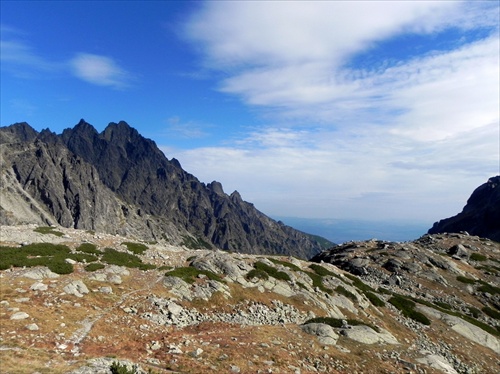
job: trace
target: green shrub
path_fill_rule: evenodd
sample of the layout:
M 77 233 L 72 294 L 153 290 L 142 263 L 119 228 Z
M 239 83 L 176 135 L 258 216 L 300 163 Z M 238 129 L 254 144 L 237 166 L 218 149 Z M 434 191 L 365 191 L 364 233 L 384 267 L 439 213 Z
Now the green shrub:
M 333 292 L 332 290 L 324 286 L 322 282 L 322 276 L 318 275 L 319 274 L 309 272 L 305 272 L 311 279 L 313 283 L 313 287 L 318 288 L 322 291 L 329 294 L 332 294 Z
M 307 290 L 307 289 L 306 285 L 299 281 L 296 282 L 296 283 L 299 287 L 300 288 L 306 290 Z
M 96 263 L 92 263 L 85 266 L 85 270 L 88 272 L 92 272 L 105 268 L 105 266 L 104 264 Z
M 378 293 L 388 295 L 392 295 L 393 293 L 393 292 L 383 287 L 379 287 L 378 289 Z
M 487 257 L 481 254 L 477 253 L 472 253 L 470 257 L 470 260 L 477 261 L 486 261 L 487 259 Z
M 430 325 L 431 321 L 423 314 L 419 312 L 414 309 L 416 304 L 411 300 L 399 295 L 395 295 L 389 299 L 389 302 L 399 310 L 400 310 L 403 315 L 425 325 Z
M 352 281 L 354 286 L 360 290 L 364 292 L 371 292 L 376 293 L 377 291 L 363 282 L 357 277 L 350 274 L 344 274 L 345 276 L 346 277 Z
M 99 255 L 103 253 L 101 251 L 97 249 L 97 246 L 91 243 L 83 243 L 78 247 L 76 249 L 77 251 L 86 253 L 90 254 L 94 254 Z
M 317 264 L 310 264 L 309 267 L 311 269 L 318 275 L 323 276 L 333 276 L 338 277 L 338 275 L 325 268 L 324 267 Z
M 111 374 L 138 374 L 137 370 L 135 369 L 128 369 L 126 365 L 119 364 L 118 362 L 113 362 L 111 366 L 110 367 Z
M 141 254 L 145 252 L 148 248 L 146 245 L 140 243 L 126 242 L 121 243 L 126 246 L 128 250 L 134 253 L 135 254 Z
M 357 301 L 357 297 L 351 292 L 347 290 L 347 289 L 340 285 L 335 288 L 335 290 L 336 292 L 346 297 L 355 301 Z
M 478 280 L 478 283 L 481 283 L 481 286 L 479 287 L 478 288 L 479 291 L 492 294 L 493 295 L 499 294 L 500 292 L 500 288 L 489 284 L 487 282 L 480 280 Z
M 500 312 L 496 310 L 486 306 L 487 307 L 482 308 L 482 311 L 486 314 L 492 318 L 499 320 L 500 320 Z
M 301 271 L 301 268 L 299 267 L 298 266 L 286 261 L 282 261 L 277 259 L 271 258 L 268 257 L 267 259 L 272 262 L 276 264 L 284 266 L 289 268 L 292 270 L 297 271 Z
M 57 261 L 52 261 L 47 264 L 47 266 L 52 272 L 63 275 L 64 274 L 69 274 L 73 272 L 73 265 L 68 263 L 61 259 Z
M 44 234 L 52 234 L 56 236 L 60 237 L 64 235 L 63 233 L 58 231 L 53 231 L 56 230 L 52 227 L 38 227 L 33 230 L 36 232 Z
M 476 281 L 473 279 L 462 276 L 457 276 L 456 279 L 460 282 L 468 284 L 474 284 Z
M 161 265 L 163 266 L 158 267 L 158 270 L 162 271 L 167 270 L 173 269 L 172 268 L 172 266 L 165 265 Z
M 385 302 L 378 297 L 378 296 L 371 292 L 367 292 L 369 291 L 363 293 L 365 294 L 365 295 L 372 304 L 373 305 L 378 307 L 382 307 L 385 306 Z
M 0 247 L 1 254 L 0 259 L 0 269 L 4 270 L 13 267 L 18 267 L 49 266 L 49 264 L 63 262 L 67 258 L 70 253 L 69 247 L 62 245 L 57 245 L 49 243 L 34 243 L 21 247 Z M 61 271 L 64 273 L 70 269 L 66 266 L 52 265 L 55 269 L 66 269 Z
M 94 255 L 85 253 L 71 253 L 66 256 L 66 258 L 69 258 L 74 260 L 78 262 L 88 262 L 86 263 L 94 262 L 98 260 L 98 257 Z
M 177 277 L 182 279 L 186 282 L 191 284 L 194 283 L 196 278 L 201 274 L 205 275 L 211 280 L 219 281 L 220 282 L 224 282 L 221 277 L 214 273 L 209 271 L 203 270 L 199 270 L 193 267 L 180 267 L 166 273 L 165 276 L 170 276 Z
M 252 269 L 247 273 L 246 278 L 248 280 L 252 280 L 250 279 L 256 278 L 266 280 L 269 278 L 269 274 L 262 270 Z
M 481 311 L 479 309 L 472 307 L 468 307 L 468 310 L 471 315 L 475 318 L 477 318 L 481 315 Z
M 279 271 L 275 268 L 264 263 L 264 262 L 259 261 L 255 263 L 254 262 L 254 267 L 256 270 L 260 270 L 266 272 L 269 276 L 279 280 L 290 281 L 290 277 L 287 273 L 280 271 Z
M 435 305 L 443 309 L 452 310 L 452 306 L 450 304 L 443 302 L 438 301 L 434 302 Z
M 134 255 L 123 252 L 120 252 L 114 249 L 110 248 L 105 248 L 104 253 L 102 256 L 101 261 L 110 264 L 132 268 L 138 268 L 142 270 L 146 270 L 149 269 L 154 268 L 154 265 L 144 264 L 140 258 Z

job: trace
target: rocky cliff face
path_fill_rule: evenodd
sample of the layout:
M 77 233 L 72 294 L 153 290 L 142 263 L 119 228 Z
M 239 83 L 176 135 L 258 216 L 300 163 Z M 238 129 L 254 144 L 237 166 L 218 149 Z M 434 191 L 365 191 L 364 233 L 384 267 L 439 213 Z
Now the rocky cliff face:
M 30 223 L 58 224 L 67 227 L 130 235 L 151 240 L 166 240 L 176 244 L 183 243 L 192 247 L 215 247 L 239 252 L 289 254 L 307 258 L 321 250 L 320 244 L 309 236 L 271 219 L 243 200 L 237 191 L 227 195 L 218 181 L 206 185 L 184 170 L 176 159 L 168 160 L 152 141 L 143 137 L 125 122 L 111 123 L 101 134 L 82 119 L 75 127 L 57 135 L 47 130 L 38 133 L 24 122 L 0 129 L 0 141 L 2 145 L 2 196 L 0 219 L 3 224 Z
M 500 242 L 500 176 L 496 176 L 491 178 L 485 183 L 477 188 L 472 194 L 462 212 L 452 217 L 436 222 L 428 232 L 432 234 L 447 232 L 457 232 L 466 231 L 471 234 L 492 239 Z

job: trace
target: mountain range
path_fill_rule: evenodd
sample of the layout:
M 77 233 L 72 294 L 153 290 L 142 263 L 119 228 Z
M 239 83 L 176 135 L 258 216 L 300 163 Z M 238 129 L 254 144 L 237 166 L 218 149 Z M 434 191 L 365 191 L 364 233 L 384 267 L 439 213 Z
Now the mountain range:
M 0 372 L 7 374 L 53 373 L 57 374 L 262 373 L 416 373 L 421 374 L 498 373 L 500 349 L 500 245 L 498 241 L 500 202 L 500 176 L 493 177 L 474 191 L 461 213 L 435 223 L 428 233 L 413 241 L 351 240 L 337 245 L 294 229 L 264 215 L 235 191 L 228 196 L 218 181 L 206 185 L 182 169 L 177 159 L 168 160 L 152 141 L 145 138 L 124 122 L 112 123 L 100 134 L 84 121 L 58 135 L 48 130 L 37 132 L 24 122 L 0 129 L 1 182 L 0 191 Z
M 217 248 L 245 253 L 287 254 L 307 259 L 333 243 L 322 238 L 309 235 L 268 217 L 242 198 L 237 191 L 226 195 L 220 182 L 205 184 L 184 170 L 176 159 L 168 160 L 152 140 L 145 138 L 125 122 L 111 123 L 101 133 L 82 119 L 75 127 L 66 129 L 59 136 L 47 129 L 37 132 L 25 122 L 0 128 L 0 137 L 2 164 L 2 197 L 0 207 L 0 224 L 36 223 L 125 235 L 153 241 L 163 240 L 173 244 L 182 244 L 191 248 Z

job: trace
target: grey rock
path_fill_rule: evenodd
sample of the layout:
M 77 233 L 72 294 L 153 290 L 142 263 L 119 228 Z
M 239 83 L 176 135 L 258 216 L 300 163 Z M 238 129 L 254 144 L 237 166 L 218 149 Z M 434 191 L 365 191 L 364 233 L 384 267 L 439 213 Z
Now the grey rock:
M 382 329 L 378 332 L 372 329 L 371 327 L 363 325 L 359 325 L 357 326 L 351 326 L 350 328 L 341 330 L 341 334 L 351 339 L 359 342 L 365 344 L 390 344 L 395 345 L 399 343 L 395 337 L 391 333 L 386 330 Z
M 40 282 L 36 282 L 30 286 L 30 289 L 34 291 L 46 291 L 48 289 L 48 285 L 45 284 Z
M 29 318 L 29 314 L 28 314 L 24 312 L 17 312 L 12 315 L 11 315 L 10 319 L 13 320 L 20 320 L 24 319 Z
M 53 272 L 46 267 L 36 267 L 38 268 L 31 269 L 27 271 L 22 275 L 27 278 L 39 280 L 47 278 L 51 278 L 51 279 L 60 277 L 58 276 L 60 275 Z
M 322 344 L 329 345 L 335 345 L 339 337 L 331 326 L 321 323 L 311 323 L 301 326 L 302 330 L 307 333 L 318 337 L 318 341 Z
M 64 289 L 62 290 L 68 294 L 73 295 L 79 297 L 83 297 L 83 295 L 89 293 L 89 291 L 85 284 L 80 280 L 75 280 L 70 283 L 63 288 Z
M 422 358 L 418 358 L 417 361 L 424 364 L 448 374 L 458 374 L 458 373 L 453 367 L 444 357 L 440 356 L 441 355 L 431 354 L 433 355 L 428 355 Z
M 39 328 L 37 324 L 33 323 L 34 324 L 30 324 L 26 326 L 27 329 L 31 331 L 35 331 L 39 330 Z
M 468 257 L 468 252 L 466 248 L 461 244 L 458 244 L 453 246 L 448 250 L 448 254 L 456 256 L 460 258 L 464 258 Z

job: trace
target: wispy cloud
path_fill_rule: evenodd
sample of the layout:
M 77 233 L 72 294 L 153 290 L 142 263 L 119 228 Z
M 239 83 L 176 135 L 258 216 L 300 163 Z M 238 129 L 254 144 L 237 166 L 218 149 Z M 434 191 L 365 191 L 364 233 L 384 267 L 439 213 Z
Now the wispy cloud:
M 70 62 L 73 73 L 79 78 L 90 83 L 102 86 L 108 86 L 113 88 L 120 89 L 127 87 L 129 85 L 131 76 L 128 72 L 119 66 L 112 58 L 95 54 L 83 53 L 78 53 Z
M 29 79 L 52 78 L 56 75 L 63 76 L 70 74 L 89 83 L 118 89 L 122 89 L 128 87 L 133 79 L 133 75 L 121 66 L 112 58 L 105 56 L 87 53 L 77 53 L 73 58 L 68 61 L 58 61 L 44 55 L 27 42 L 18 38 L 24 34 L 18 30 L 2 24 L 2 38 L 0 42 L 0 57 L 2 64 L 2 68 L 10 72 L 19 78 Z
M 417 217 L 430 220 L 442 218 L 433 216 L 437 204 L 450 215 L 456 213 L 473 189 L 498 170 L 499 108 L 499 68 L 498 3 L 487 2 L 296 2 L 207 2 L 185 28 L 186 36 L 204 50 L 204 67 L 225 73 L 218 83 L 221 91 L 238 97 L 249 106 L 259 108 L 270 124 L 248 134 L 230 147 L 204 148 L 181 152 L 178 157 L 186 168 L 204 180 L 217 177 L 229 188 L 238 188 L 246 199 L 271 208 L 271 213 L 315 217 L 404 217 L 410 211 Z M 370 71 L 351 64 L 356 55 L 369 53 L 381 43 L 403 35 L 416 35 L 435 41 L 446 31 L 457 34 L 455 42 L 441 49 L 423 48 L 421 52 L 377 62 Z M 288 199 L 294 195 L 293 205 Z
M 210 126 L 209 125 L 196 122 L 191 120 L 187 121 L 183 121 L 179 116 L 172 116 L 166 120 L 169 135 L 176 134 L 182 138 L 191 139 L 202 138 L 207 136 L 206 128 Z

